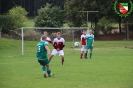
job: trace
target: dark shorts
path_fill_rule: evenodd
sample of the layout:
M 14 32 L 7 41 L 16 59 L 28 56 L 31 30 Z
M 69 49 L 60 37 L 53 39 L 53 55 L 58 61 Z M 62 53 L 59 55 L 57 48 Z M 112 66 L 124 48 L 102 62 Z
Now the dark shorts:
M 87 46 L 86 47 L 87 51 L 88 49 L 93 50 L 93 46 L 91 45 Z
M 43 60 L 39 60 L 37 61 L 41 64 L 39 65 L 46 66 L 48 63 L 49 65 L 49 60 L 47 59 Z

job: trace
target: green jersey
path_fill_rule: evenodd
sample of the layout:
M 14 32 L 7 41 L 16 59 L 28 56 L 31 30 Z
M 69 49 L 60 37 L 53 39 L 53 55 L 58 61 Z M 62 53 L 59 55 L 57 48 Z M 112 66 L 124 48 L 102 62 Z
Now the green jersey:
M 86 35 L 86 37 L 87 43 L 86 41 L 87 46 L 91 46 L 94 40 L 94 35 L 93 34 L 90 34 Z
M 46 45 L 48 45 L 48 42 L 42 41 L 40 41 L 37 45 L 37 49 L 36 58 L 39 60 L 43 60 L 47 58 L 47 50 L 45 48 Z

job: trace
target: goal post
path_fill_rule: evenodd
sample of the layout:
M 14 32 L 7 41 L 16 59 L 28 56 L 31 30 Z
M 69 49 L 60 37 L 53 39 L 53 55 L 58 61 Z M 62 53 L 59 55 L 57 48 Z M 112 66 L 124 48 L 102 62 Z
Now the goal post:
M 24 31 L 23 33 L 24 29 L 22 26 L 21 30 L 22 42 L 22 55 L 24 55 Z
M 75 34 L 76 30 L 77 32 L 80 31 L 85 30 L 89 30 L 89 27 L 22 27 L 21 30 L 21 35 L 22 39 L 21 37 L 22 43 L 22 55 L 24 55 L 24 43 L 25 35 L 25 31 L 28 32 L 30 32 L 27 30 L 40 31 L 38 32 L 43 31 L 50 31 L 51 34 L 49 35 L 53 36 L 51 35 L 55 33 L 58 31 L 62 32 L 64 36 L 66 36 L 70 35 L 69 38 L 70 36 L 73 37 L 69 39 L 72 39 L 73 44 L 75 40 L 75 36 L 77 36 Z M 43 36 L 41 34 L 43 33 L 39 34 L 38 38 L 39 36 Z M 77 37 L 80 38 L 78 35 Z M 36 34 L 35 32 L 34 34 Z M 77 34 L 79 34 L 78 32 Z

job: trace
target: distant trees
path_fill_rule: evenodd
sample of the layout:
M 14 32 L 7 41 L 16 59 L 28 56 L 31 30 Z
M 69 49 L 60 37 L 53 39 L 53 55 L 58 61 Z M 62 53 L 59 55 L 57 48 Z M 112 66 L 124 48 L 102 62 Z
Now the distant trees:
M 2 25 L 2 33 L 4 33 L 8 34 L 11 27 L 12 27 L 11 22 L 11 18 L 7 15 L 0 15 L 0 28 Z
M 84 13 L 80 13 L 77 11 L 81 11 L 84 10 L 84 5 L 86 2 L 86 0 L 66 0 L 65 4 L 64 9 L 66 13 L 67 20 L 69 21 L 69 26 L 72 26 L 79 27 L 83 24 L 84 20 L 83 15 L 84 17 Z
M 115 13 L 114 8 L 114 4 L 116 0 L 110 0 L 106 1 L 102 0 L 66 0 L 64 7 L 64 9 L 66 12 L 67 19 L 69 22 L 71 27 L 72 26 L 80 26 L 85 23 L 86 19 L 86 14 L 80 13 L 77 12 L 80 11 L 94 11 L 98 10 L 100 12 L 96 13 L 89 13 L 88 18 L 88 20 L 94 25 L 91 25 L 91 28 L 94 28 L 95 34 L 97 30 L 97 25 L 100 19 L 100 23 L 102 20 L 106 20 L 103 22 L 110 21 L 112 21 L 112 19 L 116 19 L 112 22 L 116 22 L 114 23 L 118 22 L 119 24 L 120 34 L 121 32 L 121 23 L 123 22 L 130 21 L 128 22 L 133 22 L 132 17 L 133 19 L 133 11 L 128 17 L 124 18 L 126 17 L 120 17 Z M 123 0 L 123 2 L 127 2 L 127 0 Z M 104 18 L 106 17 L 107 19 Z M 110 22 L 106 22 L 108 23 Z M 107 25 L 106 23 L 105 25 Z
M 26 14 L 27 16 L 27 11 L 25 11 L 25 9 L 19 6 L 17 7 L 13 7 L 15 8 L 10 9 L 8 13 L 5 14 L 7 15 L 0 15 L 0 26 L 2 26 L 2 32 L 5 33 L 9 33 L 9 30 L 14 30 L 23 26 L 24 26 L 24 23 L 27 19 Z
M 37 9 L 39 9 L 45 5 L 47 4 L 45 3 L 47 3 L 51 4 L 52 8 L 53 6 L 57 6 L 61 8 L 62 9 L 64 9 L 64 4 L 65 0 L 0 0 L 0 14 L 2 14 L 8 12 L 8 10 L 14 7 L 15 6 L 20 6 L 24 8 L 25 8 L 25 9 L 28 13 L 29 11 L 28 16 L 36 16 L 37 14 Z
M 4 14 L 8 12 L 8 10 L 9 10 L 15 6 L 16 4 L 15 5 L 15 0 L 0 0 L 0 14 Z
M 100 19 L 98 23 L 101 29 L 100 29 L 105 35 L 108 31 L 109 33 L 112 29 L 114 24 L 115 24 L 115 20 L 113 19 L 109 19 L 106 17 L 102 17 L 104 18 Z
M 35 26 L 54 27 L 60 26 L 59 27 L 63 25 L 63 20 L 65 20 L 69 25 L 70 26 L 76 26 L 78 27 L 83 26 L 87 26 L 86 23 L 86 13 L 80 13 L 77 11 L 93 11 L 97 10 L 100 12 L 96 13 L 89 13 L 88 16 L 88 20 L 94 25 L 91 25 L 91 28 L 94 28 L 95 34 L 97 30 L 98 21 L 99 23 L 103 18 L 105 21 L 108 19 L 109 20 L 115 19 L 116 20 L 114 21 L 119 23 L 120 33 L 121 31 L 121 23 L 124 22 L 133 22 L 133 12 L 127 17 L 119 17 L 115 12 L 113 7 L 116 0 L 109 0 L 105 2 L 104 0 L 0 0 L 0 13 L 2 14 L 6 14 L 9 10 L 11 8 L 18 5 L 24 7 L 28 12 L 28 16 L 37 16 L 35 22 Z M 123 2 L 127 2 L 127 0 L 123 0 Z M 46 3 L 50 3 L 48 4 L 46 6 Z M 4 16 L 0 16 L 3 18 L 3 17 L 5 18 Z M 14 14 L 16 17 L 18 16 Z M 64 17 L 65 15 L 66 17 L 66 18 Z M 107 19 L 104 19 L 106 17 Z M 37 11 L 38 9 L 38 13 Z M 128 1 L 129 3 L 129 0 Z

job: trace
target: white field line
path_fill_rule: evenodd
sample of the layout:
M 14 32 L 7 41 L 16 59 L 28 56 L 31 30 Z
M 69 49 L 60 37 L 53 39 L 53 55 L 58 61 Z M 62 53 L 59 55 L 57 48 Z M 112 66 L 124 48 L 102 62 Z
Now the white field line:
M 35 59 L 36 60 L 32 61 L 26 62 L 28 61 L 24 62 L 10 62 L 12 63 L 8 62 L 0 62 L 0 65 L 4 65 L 11 64 L 25 64 L 29 63 L 27 64 L 32 63 L 37 63 L 39 62 Z M 58 62 L 61 60 L 54 60 Z
M 104 48 L 95 48 L 95 46 L 93 50 L 116 50 L 120 49 L 119 50 L 127 49 L 129 48 L 120 47 L 116 47 Z M 72 50 L 81 50 L 81 48 L 75 48 Z
M 16 62 L 10 63 L 6 62 L 8 63 L 0 63 L 0 65 L 9 64 L 22 64 L 31 63 L 33 62 Z

